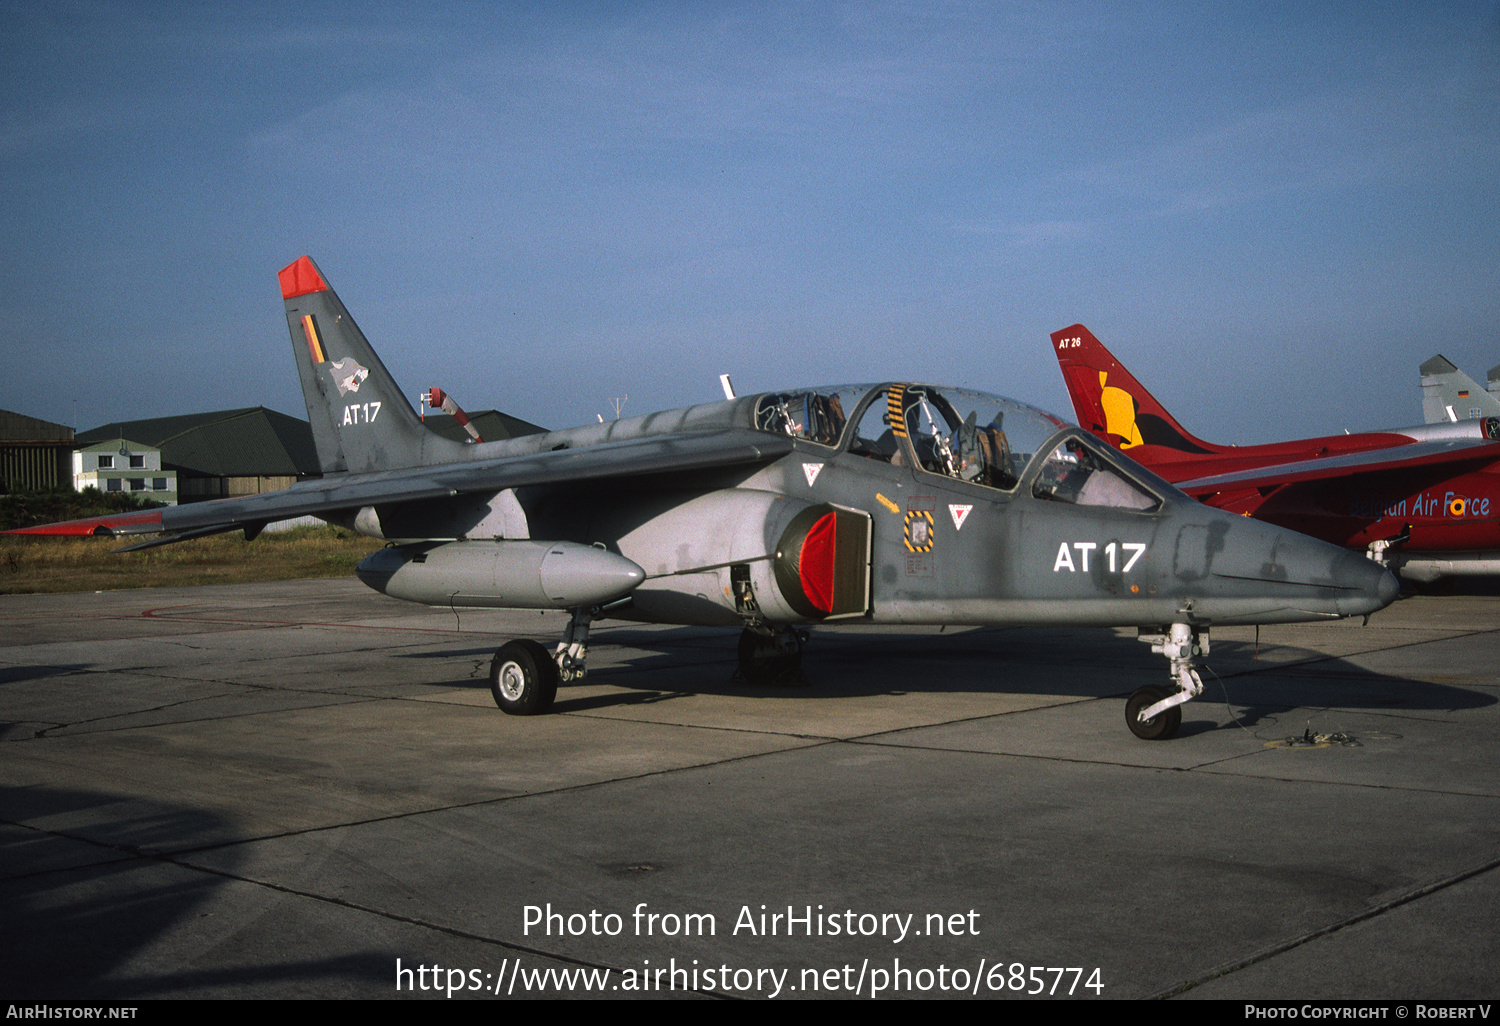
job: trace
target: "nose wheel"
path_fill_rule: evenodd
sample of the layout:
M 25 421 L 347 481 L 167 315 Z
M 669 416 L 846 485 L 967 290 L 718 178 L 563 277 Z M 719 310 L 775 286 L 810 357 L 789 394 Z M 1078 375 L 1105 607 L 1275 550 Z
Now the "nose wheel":
M 1127 701 L 1125 716 L 1130 730 L 1135 736 L 1144 740 L 1167 740 L 1175 735 L 1181 724 L 1181 706 L 1173 706 L 1149 719 L 1141 719 L 1141 713 L 1160 702 L 1172 697 L 1172 692 L 1165 688 L 1156 686 L 1145 686 L 1136 690 Z
M 1193 656 L 1208 655 L 1210 648 L 1207 628 L 1200 628 L 1184 623 L 1172 624 L 1168 634 L 1148 634 L 1142 631 L 1137 640 L 1151 644 L 1153 652 L 1165 655 L 1170 663 L 1169 673 L 1176 687 L 1145 686 L 1136 690 L 1126 702 L 1126 724 L 1134 735 L 1145 740 L 1166 740 L 1175 735 L 1181 724 L 1181 706 L 1203 692 L 1203 684 L 1192 662 Z

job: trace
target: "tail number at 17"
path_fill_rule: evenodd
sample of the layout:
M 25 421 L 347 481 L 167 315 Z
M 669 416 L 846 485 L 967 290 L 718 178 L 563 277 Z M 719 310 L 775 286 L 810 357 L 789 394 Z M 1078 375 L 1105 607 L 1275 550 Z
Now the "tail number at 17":
M 372 423 L 378 415 L 381 405 L 381 401 L 373 401 L 369 403 L 348 405 L 344 409 L 343 426 L 357 425 L 363 423 Z

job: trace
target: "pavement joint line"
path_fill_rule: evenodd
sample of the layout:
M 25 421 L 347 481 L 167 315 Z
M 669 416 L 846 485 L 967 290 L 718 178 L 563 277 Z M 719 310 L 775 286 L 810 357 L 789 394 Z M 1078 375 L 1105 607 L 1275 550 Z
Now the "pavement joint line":
M 624 968 L 539 949 L 494 937 L 373 907 L 339 897 L 302 890 L 285 885 L 252 878 L 163 856 L 147 856 L 183 868 L 309 900 L 375 916 L 379 918 L 534 956 L 624 976 L 631 971 Z M 674 993 L 693 993 L 730 1000 L 733 996 L 697 988 L 681 988 Z
M 1164 766 L 1121 762 L 1111 760 L 1089 759 L 1023 752 L 1006 752 L 978 751 L 971 749 L 957 749 L 918 745 L 899 745 L 889 742 L 863 741 L 858 743 L 879 747 L 886 747 L 914 751 L 928 751 L 947 754 L 972 755 L 978 757 L 1016 759 L 1054 763 L 1158 772 L 1188 772 L 1191 767 Z
M 348 699 L 277 709 L 262 709 L 158 722 L 126 723 L 89 731 L 90 735 L 132 730 L 149 730 L 188 724 L 232 720 L 378 702 L 441 704 L 462 708 L 474 708 L 469 702 L 444 702 L 433 696 L 391 695 L 368 695 L 351 692 L 267 685 L 247 682 L 205 681 L 200 679 L 156 675 L 159 679 L 218 685 L 266 692 L 326 696 Z M 719 726 L 658 720 L 638 720 L 630 717 L 608 716 L 600 713 L 560 711 L 556 715 L 629 724 L 764 735 L 822 741 L 840 741 L 845 739 L 831 735 L 803 734 L 755 728 Z M 51 732 L 72 727 L 104 723 L 110 720 L 142 716 L 185 705 L 236 697 L 236 692 L 230 691 L 94 718 L 56 725 L 0 744 L 31 740 L 64 740 Z M 76 671 L 109 675 L 112 671 Z M 144 676 L 152 676 L 138 671 L 124 671 Z
M 606 715 L 598 712 L 562 711 L 555 714 L 573 718 L 602 720 L 615 724 L 670 727 L 692 730 L 708 730 L 718 732 L 790 738 L 828 743 L 835 743 L 848 740 L 837 736 L 819 734 L 805 734 L 761 728 L 707 725 L 703 724 L 660 720 L 640 720 L 630 717 Z
M 130 617 L 120 617 L 124 619 L 146 618 L 161 622 L 242 625 L 240 629 L 246 630 L 272 628 L 299 627 L 330 629 L 374 630 L 385 633 L 396 632 L 416 633 L 508 636 L 503 632 L 385 625 L 354 622 L 334 622 L 291 620 L 262 620 L 234 617 L 201 617 L 174 615 L 157 616 L 150 609 Z
M 850 743 L 914 751 L 928 751 L 949 754 L 965 754 L 983 757 L 1011 758 L 1047 762 L 1154 772 L 1189 773 L 1259 753 L 1251 751 L 1204 763 L 1188 766 L 1162 765 L 1127 762 L 1109 759 L 1091 759 L 1030 752 L 977 750 L 968 748 L 951 748 L 933 745 L 898 744 L 892 741 L 851 739 Z M 1260 774 L 1223 774 L 1237 776 L 1251 780 L 1273 779 Z M 1292 782 L 1305 782 L 1299 779 Z
M 1428 787 L 1400 786 L 1353 781 L 1311 780 L 1300 777 L 1285 777 L 1261 773 L 1233 772 L 1219 768 L 1228 764 L 1266 753 L 1266 749 L 1262 746 L 1239 753 L 1191 765 L 1159 765 L 1100 759 L 1091 759 L 1030 752 L 977 750 L 970 748 L 954 748 L 935 745 L 901 744 L 894 741 L 879 740 L 884 735 L 876 734 L 853 738 L 832 740 L 847 743 L 916 751 L 928 751 L 949 754 L 965 754 L 984 757 L 1000 757 L 1154 772 L 1193 773 L 1201 772 L 1221 776 L 1231 776 L 1255 782 L 1261 781 L 1303 785 L 1321 784 L 1331 787 L 1432 795 L 1457 798 L 1500 799 L 1500 794 L 1443 790 Z M 885 733 L 926 729 L 922 727 L 908 727 Z
M 1326 662 L 1343 661 L 1358 656 L 1389 652 L 1444 641 L 1487 635 L 1497 633 L 1495 629 L 1470 629 L 1424 639 L 1363 649 L 1354 652 L 1336 655 L 1323 655 L 1270 666 L 1256 667 L 1220 674 L 1222 678 L 1249 676 L 1261 673 L 1315 665 Z M 1385 677 L 1390 675 L 1371 672 L 1368 676 Z
M 1466 869 L 1393 897 L 1373 907 L 1322 927 L 1271 945 L 1240 959 L 1236 959 L 1209 970 L 1199 976 L 1147 997 L 1150 1000 L 1164 1000 L 1179 996 L 1197 987 L 1280 955 L 1321 938 L 1366 921 L 1500 867 L 1500 857 L 1495 857 Z
M 271 716 L 292 712 L 302 712 L 326 708 L 391 700 L 408 701 L 417 700 L 376 696 L 340 695 L 350 701 L 330 701 L 279 709 L 265 709 L 148 723 L 125 724 L 88 731 L 87 736 L 131 730 L 149 730 L 190 724 L 234 720 L 257 716 Z M 139 716 L 178 704 L 187 704 L 234 696 L 221 694 L 200 699 L 194 699 L 146 710 L 137 710 L 95 720 L 79 721 L 38 732 L 29 738 L 18 738 L 0 744 L 34 740 L 59 741 L 87 735 L 80 733 L 58 737 L 48 731 L 129 716 Z M 327 694 L 323 692 L 261 687 L 260 690 L 287 690 L 299 694 Z
M 1382 791 L 1403 794 L 1425 794 L 1443 797 L 1488 800 L 1500 799 L 1500 795 L 1481 792 L 1450 791 L 1431 787 L 1390 785 L 1348 780 L 1311 780 L 1301 777 L 1287 777 L 1263 774 L 1244 774 L 1216 772 L 1214 768 L 1215 764 L 1210 763 L 1201 768 L 1203 772 L 1216 775 L 1235 776 L 1250 780 L 1305 786 L 1323 785 L 1336 788 L 1378 792 Z
M 563 795 L 691 771 L 700 770 L 782 754 L 788 749 L 776 749 L 771 751 L 746 753 L 705 762 L 662 768 L 641 773 L 564 785 L 558 787 L 391 813 L 362 819 L 350 820 L 181 848 L 146 850 L 134 846 L 103 841 L 59 830 L 53 830 L 14 820 L 0 819 L 0 823 L 137 857 L 170 861 L 193 854 L 408 819 L 434 814 L 502 804 L 526 799 Z M 68 872 L 81 867 L 67 866 L 4 879 L 14 879 Z M 801 746 L 799 752 L 837 742 L 827 741 L 820 744 Z
M 1125 692 L 1103 696 L 1089 696 L 1015 710 L 998 710 L 927 723 L 894 727 L 886 730 L 846 737 L 820 734 L 804 734 L 760 728 L 734 727 L 703 727 L 699 724 L 657 720 L 643 721 L 666 726 L 720 730 L 832 742 L 882 744 L 876 739 L 889 735 L 1025 714 L 1048 709 L 1077 707 L 1089 703 L 1122 698 Z M 617 716 L 609 716 L 596 712 L 564 712 L 559 714 L 574 717 L 604 719 L 613 722 L 643 722 Z M 888 747 L 919 749 L 925 746 L 887 744 Z M 680 692 L 686 696 L 699 692 Z
M 183 699 L 152 707 L 65 723 L 36 732 L 33 736 L 39 739 L 47 737 L 47 731 L 102 723 L 121 718 L 143 716 L 184 706 L 237 696 L 237 692 L 229 691 L 215 694 Z M 236 719 L 248 715 L 262 715 L 286 710 L 260 710 L 256 712 L 173 720 L 164 722 L 140 724 L 123 724 L 108 730 L 97 730 L 90 733 L 110 733 L 120 730 L 140 728 L 144 729 L 186 723 L 197 723 Z M 216 681 L 207 683 L 264 691 L 285 691 L 298 694 L 321 694 L 325 692 L 275 688 L 258 685 Z M 348 702 L 334 702 L 321 706 L 298 706 L 298 710 L 353 704 Z M 379 696 L 344 696 L 359 698 L 365 701 L 380 701 Z M 171 680 L 179 678 L 164 678 Z

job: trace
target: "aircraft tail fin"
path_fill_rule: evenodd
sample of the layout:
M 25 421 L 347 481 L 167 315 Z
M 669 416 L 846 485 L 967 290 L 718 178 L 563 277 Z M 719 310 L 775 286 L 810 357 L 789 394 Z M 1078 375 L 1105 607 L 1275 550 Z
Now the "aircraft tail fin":
M 1424 419 L 1429 424 L 1500 416 L 1500 398 L 1493 394 L 1494 389 L 1487 391 L 1440 354 L 1420 365 Z M 1492 386 L 1496 373 L 1500 367 L 1490 371 Z
M 278 272 L 297 365 L 319 460 L 323 473 L 375 471 L 453 461 L 464 446 L 428 431 L 312 259 L 305 255 Z
M 1193 454 L 1219 453 L 1223 447 L 1197 439 L 1178 423 L 1137 379 L 1080 323 L 1052 333 L 1051 338 L 1080 426 L 1125 452 L 1144 445 L 1159 446 Z

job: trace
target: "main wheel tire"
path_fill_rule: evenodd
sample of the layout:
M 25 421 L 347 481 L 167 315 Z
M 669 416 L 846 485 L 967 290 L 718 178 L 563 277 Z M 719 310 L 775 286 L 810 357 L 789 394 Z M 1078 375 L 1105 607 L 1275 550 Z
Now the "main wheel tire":
M 1140 721 L 1138 713 L 1173 694 L 1165 688 L 1150 686 L 1136 689 L 1127 702 L 1125 715 L 1131 732 L 1139 738 L 1146 740 L 1165 740 L 1175 735 L 1181 724 L 1181 706 L 1175 706 L 1145 722 Z
M 492 661 L 490 675 L 492 694 L 497 705 L 502 711 L 512 715 L 534 715 L 547 712 L 554 702 L 559 680 L 558 666 L 544 647 L 533 640 L 524 639 L 510 642 L 498 649 Z
M 739 675 L 744 682 L 753 686 L 793 683 L 800 679 L 800 672 L 803 637 L 794 631 L 790 634 L 797 644 L 789 653 L 781 643 L 783 635 L 764 636 L 746 627 L 741 635 L 738 644 Z

